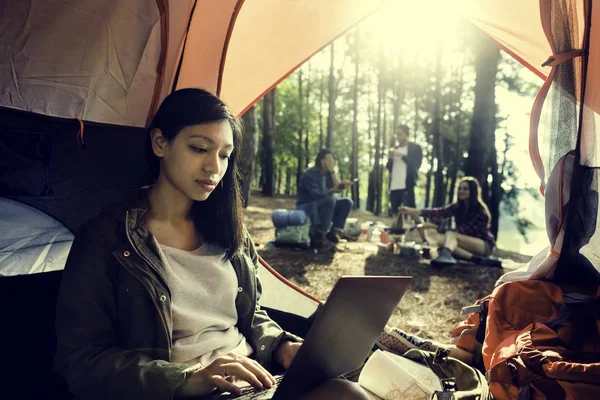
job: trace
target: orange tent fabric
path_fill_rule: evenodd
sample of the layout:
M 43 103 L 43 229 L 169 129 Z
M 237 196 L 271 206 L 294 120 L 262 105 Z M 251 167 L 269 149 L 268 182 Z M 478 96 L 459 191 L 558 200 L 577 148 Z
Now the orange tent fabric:
M 219 94 L 236 113 L 241 112 L 313 54 L 380 6 L 381 1 L 341 0 L 319 1 L 315 0 L 295 1 L 268 0 L 254 1 L 232 0 L 155 0 L 80 2 L 73 4 L 56 0 L 37 1 L 22 0 L 7 2 L 0 17 L 0 105 L 47 115 L 129 126 L 144 126 L 162 99 L 175 88 L 202 87 Z

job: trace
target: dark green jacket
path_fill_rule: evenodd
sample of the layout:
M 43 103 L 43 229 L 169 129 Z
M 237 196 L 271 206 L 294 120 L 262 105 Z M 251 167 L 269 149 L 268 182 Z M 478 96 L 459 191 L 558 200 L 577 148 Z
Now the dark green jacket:
M 172 338 L 171 294 L 165 276 L 164 268 L 150 232 L 143 227 L 143 218 L 147 208 L 145 191 L 140 191 L 130 206 L 113 206 L 83 225 L 75 239 L 64 271 L 58 300 L 56 318 L 57 340 L 56 369 L 67 381 L 70 389 L 77 399 L 125 399 L 164 400 L 173 398 L 175 389 L 194 369 L 182 364 L 170 362 Z M 255 358 L 266 368 L 272 367 L 274 352 L 282 338 L 296 341 L 300 339 L 282 330 L 258 305 L 261 292 L 261 285 L 257 275 L 257 254 L 249 235 L 244 248 L 231 261 L 238 278 L 238 295 L 235 302 L 238 316 L 237 327 L 255 350 Z

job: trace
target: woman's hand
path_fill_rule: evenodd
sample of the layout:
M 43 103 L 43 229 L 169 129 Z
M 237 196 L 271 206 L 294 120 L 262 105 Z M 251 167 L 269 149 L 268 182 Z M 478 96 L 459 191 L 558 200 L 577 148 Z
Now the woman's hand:
M 241 388 L 235 384 L 235 382 L 244 381 L 259 389 L 266 388 L 271 388 L 275 383 L 274 377 L 263 367 L 258 362 L 247 357 L 231 354 L 219 357 L 210 364 L 195 371 L 176 389 L 176 397 L 187 397 L 207 395 L 216 389 L 229 392 L 237 396 L 241 394 Z
M 352 186 L 353 182 L 352 180 L 346 180 L 348 179 L 342 181 L 342 182 L 344 185 L 345 189 L 350 188 L 348 187 Z
M 276 351 L 275 355 L 278 362 L 287 370 L 291 364 L 294 358 L 302 343 L 297 342 L 293 342 L 286 340 L 280 343 Z
M 419 225 L 418 223 L 417 228 L 430 229 L 438 229 L 438 227 L 436 224 L 428 222 L 420 224 Z
M 408 214 L 413 216 L 416 217 L 420 216 L 420 210 L 418 209 L 405 206 L 402 206 L 398 208 L 398 212 L 402 214 Z

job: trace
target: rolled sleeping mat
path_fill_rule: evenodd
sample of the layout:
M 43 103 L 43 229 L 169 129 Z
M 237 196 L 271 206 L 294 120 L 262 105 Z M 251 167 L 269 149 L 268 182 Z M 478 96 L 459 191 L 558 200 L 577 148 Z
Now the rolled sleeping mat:
M 303 225 L 307 222 L 308 218 L 306 213 L 302 210 L 291 210 L 279 209 L 273 211 L 272 216 L 272 221 L 276 229 L 277 228 L 284 228 L 288 226 L 294 226 Z

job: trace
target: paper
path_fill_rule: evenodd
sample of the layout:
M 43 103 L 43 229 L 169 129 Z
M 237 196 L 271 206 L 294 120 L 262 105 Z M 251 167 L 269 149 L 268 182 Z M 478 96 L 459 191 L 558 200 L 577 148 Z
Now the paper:
M 385 400 L 398 400 L 402 399 L 421 400 L 429 400 L 432 396 L 435 390 L 441 390 L 441 386 L 435 374 L 426 367 L 415 362 L 390 353 L 378 350 L 369 358 L 362 371 L 358 383 L 364 388 Z

